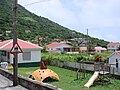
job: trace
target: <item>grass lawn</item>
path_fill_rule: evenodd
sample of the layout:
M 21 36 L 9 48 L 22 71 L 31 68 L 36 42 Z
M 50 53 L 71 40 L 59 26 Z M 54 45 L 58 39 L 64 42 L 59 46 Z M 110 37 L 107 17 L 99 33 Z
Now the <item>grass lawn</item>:
M 51 69 L 54 71 L 59 75 L 60 79 L 60 81 L 50 82 L 49 83 L 63 89 L 64 90 L 87 90 L 89 89 L 87 89 L 83 87 L 86 82 L 87 84 L 87 82 L 92 75 L 93 74 L 88 74 L 87 72 L 86 77 L 85 79 L 74 80 L 76 79 L 76 72 L 74 71 L 69 70 L 65 69 L 52 66 L 47 67 Z M 93 84 L 95 85 L 91 86 L 89 90 L 115 90 L 120 90 L 120 80 L 112 79 L 111 80 L 111 84 L 107 84 L 103 85 Z M 22 68 L 19 68 L 19 74 L 26 77 L 29 77 L 30 73 L 31 73 L 35 70 L 39 68 L 40 67 L 31 67 L 25 68 L 26 67 Z

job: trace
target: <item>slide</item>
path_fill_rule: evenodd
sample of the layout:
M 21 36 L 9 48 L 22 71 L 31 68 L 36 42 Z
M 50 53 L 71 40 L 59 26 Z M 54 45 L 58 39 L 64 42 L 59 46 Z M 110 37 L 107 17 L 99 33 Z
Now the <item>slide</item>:
M 93 76 L 89 79 L 89 80 L 84 86 L 88 88 L 90 87 L 97 78 L 99 76 L 99 72 L 94 72 Z

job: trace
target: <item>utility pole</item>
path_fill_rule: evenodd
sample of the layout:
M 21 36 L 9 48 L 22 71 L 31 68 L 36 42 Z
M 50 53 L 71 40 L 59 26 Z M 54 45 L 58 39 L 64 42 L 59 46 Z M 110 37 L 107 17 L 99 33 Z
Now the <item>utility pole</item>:
M 17 4 L 18 0 L 14 0 L 13 4 L 14 2 L 13 7 L 13 47 L 17 42 L 17 30 L 16 32 L 17 28 Z M 18 84 L 18 57 L 17 53 L 14 53 L 13 64 L 13 86 L 17 86 Z

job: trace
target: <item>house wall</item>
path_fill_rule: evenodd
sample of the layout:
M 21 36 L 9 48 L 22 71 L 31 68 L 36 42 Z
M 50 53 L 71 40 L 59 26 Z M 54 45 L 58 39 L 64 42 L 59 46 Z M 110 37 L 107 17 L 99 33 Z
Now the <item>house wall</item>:
M 51 50 L 59 50 L 63 52 L 64 51 L 63 48 L 66 47 L 72 47 L 69 45 L 65 44 L 61 44 L 55 47 L 48 47 L 48 51 Z
M 7 61 L 7 59 L 8 53 L 7 53 L 4 51 L 0 51 L 0 62 L 3 61 L 1 62 Z
M 101 50 L 97 50 L 94 52 L 101 53 Z
M 110 66 L 116 68 L 116 58 L 118 61 L 118 68 L 120 68 L 120 55 L 118 54 L 113 54 L 113 55 L 109 57 L 109 64 L 114 64 Z
M 110 46 L 108 45 L 107 47 L 108 51 L 112 52 L 117 51 L 117 50 L 120 45 L 119 42 L 118 44 Z
M 79 52 L 67 52 L 67 54 L 79 54 Z
M 31 60 L 23 60 L 23 54 L 21 53 L 18 54 L 18 63 L 23 63 L 36 62 L 40 62 L 41 60 L 41 50 L 35 50 L 29 51 L 31 50 L 26 50 L 22 52 L 31 52 Z M 10 54 L 10 63 L 13 63 L 13 56 L 14 55 Z
M 105 50 L 95 50 L 95 52 L 100 53 L 107 51 Z

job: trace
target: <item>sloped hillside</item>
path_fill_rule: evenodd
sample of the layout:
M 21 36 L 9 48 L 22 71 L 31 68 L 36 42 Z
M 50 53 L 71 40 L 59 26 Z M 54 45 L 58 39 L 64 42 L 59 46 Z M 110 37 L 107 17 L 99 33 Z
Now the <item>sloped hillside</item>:
M 47 40 L 44 40 L 44 42 L 48 43 L 54 38 L 59 38 L 63 40 L 67 40 L 73 38 L 84 38 L 87 36 L 83 34 L 82 33 L 71 30 L 60 25 L 54 22 L 49 20 L 49 19 L 39 16 L 35 15 L 35 14 L 30 12 L 20 5 L 19 4 L 18 11 L 18 15 L 17 20 L 18 18 L 18 25 L 17 23 L 18 31 L 17 29 L 18 34 L 18 38 L 25 40 L 29 40 L 31 41 L 37 37 L 43 38 Z M 0 39 L 3 40 L 7 39 L 12 38 L 12 34 L 10 33 L 8 33 L 6 34 L 7 31 L 12 31 L 12 0 L 1 0 L 0 3 L 0 35 L 1 33 Z M 100 40 L 96 38 L 92 38 L 90 37 L 91 42 L 95 44 L 95 45 L 106 46 L 106 44 L 109 42 L 102 40 Z

